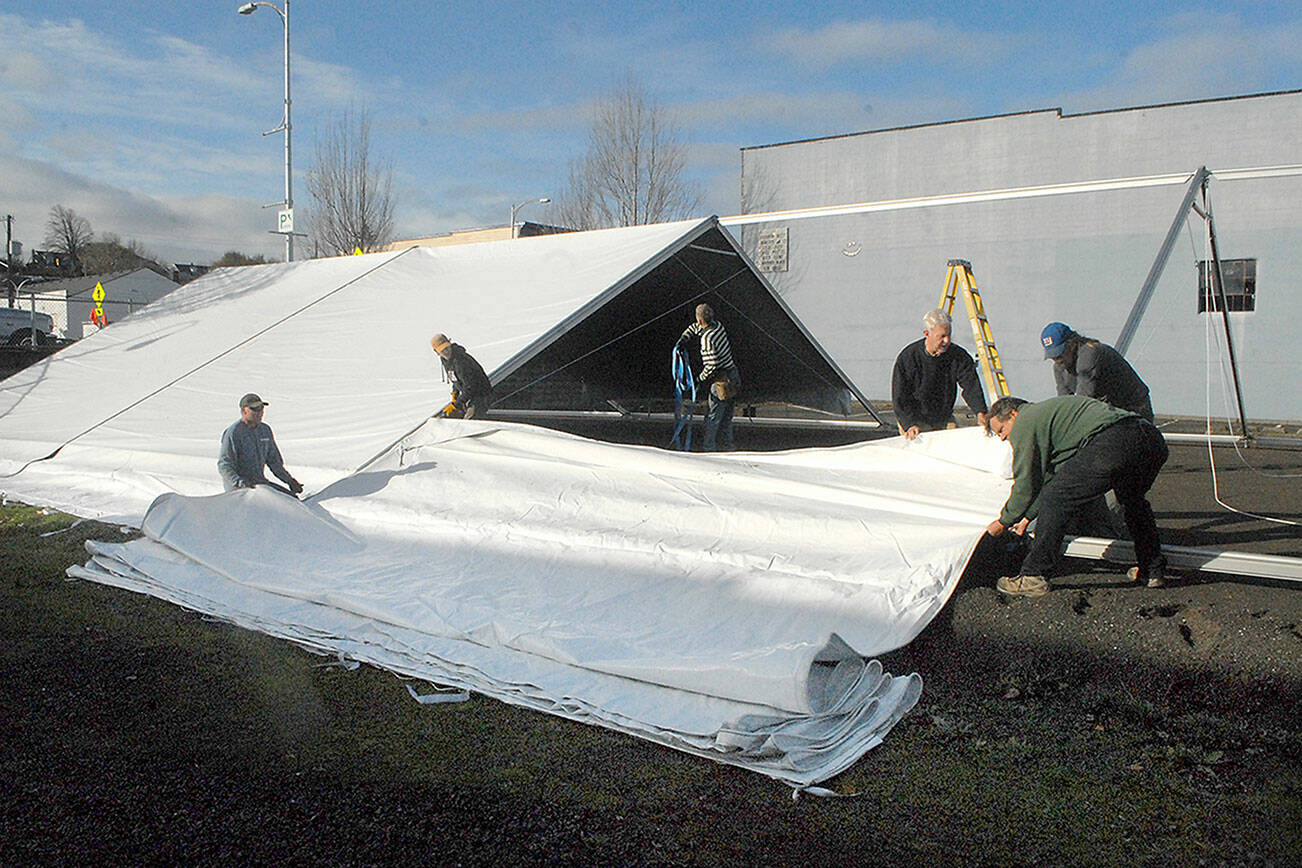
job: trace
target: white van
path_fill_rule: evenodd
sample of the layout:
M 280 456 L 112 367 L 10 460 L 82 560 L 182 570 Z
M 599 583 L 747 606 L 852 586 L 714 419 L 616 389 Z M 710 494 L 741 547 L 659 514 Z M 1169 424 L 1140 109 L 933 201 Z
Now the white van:
M 0 343 L 29 346 L 46 344 L 53 339 L 53 318 L 47 314 L 14 308 L 0 307 Z

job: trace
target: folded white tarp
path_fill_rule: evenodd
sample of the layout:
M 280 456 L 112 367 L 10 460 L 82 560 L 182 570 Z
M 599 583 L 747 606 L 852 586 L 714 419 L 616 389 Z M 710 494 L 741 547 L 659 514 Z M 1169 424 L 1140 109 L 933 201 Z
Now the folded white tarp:
M 900 647 L 917 635 L 949 597 L 985 526 L 1008 495 L 1008 448 L 972 429 L 830 449 L 703 455 L 603 443 L 523 425 L 432 420 L 368 469 L 335 482 L 303 504 L 264 488 L 203 497 L 163 494 L 144 517 L 145 539 L 123 544 L 93 543 L 91 562 L 69 574 L 141 591 L 312 647 L 585 722 L 599 724 L 806 786 L 841 772 L 881 739 L 920 695 L 919 676 L 891 677 L 866 658 Z

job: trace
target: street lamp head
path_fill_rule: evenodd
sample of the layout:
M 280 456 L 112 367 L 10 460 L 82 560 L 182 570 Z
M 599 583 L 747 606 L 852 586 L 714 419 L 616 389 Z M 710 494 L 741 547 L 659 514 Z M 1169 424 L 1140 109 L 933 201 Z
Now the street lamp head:
M 256 11 L 257 5 L 258 4 L 250 2 L 243 5 L 238 8 L 237 13 L 243 15 L 249 15 Z

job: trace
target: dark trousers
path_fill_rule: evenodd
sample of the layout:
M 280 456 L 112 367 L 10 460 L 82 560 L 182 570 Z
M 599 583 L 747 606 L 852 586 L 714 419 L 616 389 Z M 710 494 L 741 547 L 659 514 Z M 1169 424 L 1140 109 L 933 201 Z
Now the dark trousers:
M 1057 563 L 1068 523 L 1077 510 L 1110 490 L 1115 492 L 1134 545 L 1141 577 L 1161 563 L 1161 551 L 1155 517 L 1146 496 L 1168 456 L 1168 449 L 1160 432 L 1152 425 L 1138 418 L 1127 418 L 1100 431 L 1058 469 L 1041 491 L 1034 541 L 1020 571 L 1026 575 L 1048 575 Z
M 719 399 L 712 384 L 709 390 L 704 436 L 702 447 L 704 451 L 729 450 L 734 449 L 733 432 L 733 421 L 736 398 Z M 731 367 L 725 371 L 734 391 L 740 387 L 740 376 L 737 367 Z

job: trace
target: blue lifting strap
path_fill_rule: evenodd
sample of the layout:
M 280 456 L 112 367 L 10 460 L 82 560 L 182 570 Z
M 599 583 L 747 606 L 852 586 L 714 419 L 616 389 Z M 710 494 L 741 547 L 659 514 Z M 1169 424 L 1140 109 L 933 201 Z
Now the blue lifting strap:
M 691 451 L 692 418 L 692 409 L 690 404 L 685 405 L 685 400 L 696 402 L 696 383 L 691 371 L 689 354 L 683 346 L 675 345 L 671 358 L 671 373 L 675 386 L 675 402 L 674 406 L 675 426 L 670 446 L 682 451 Z

